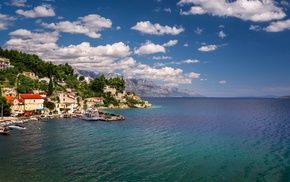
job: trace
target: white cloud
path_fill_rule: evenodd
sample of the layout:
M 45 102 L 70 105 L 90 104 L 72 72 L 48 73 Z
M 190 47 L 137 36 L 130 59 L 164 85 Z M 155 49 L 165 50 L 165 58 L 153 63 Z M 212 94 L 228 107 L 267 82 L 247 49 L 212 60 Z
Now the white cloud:
M 281 3 L 283 6 L 290 7 L 290 3 L 284 0 L 282 0 Z
M 166 51 L 164 47 L 164 46 L 152 43 L 151 41 L 147 41 L 147 42 L 140 47 L 140 48 L 135 50 L 134 53 L 139 55 L 150 54 L 156 53 L 160 52 L 165 53 Z
M 168 34 L 175 35 L 179 34 L 185 30 L 181 27 L 179 28 L 175 26 L 174 27 L 170 27 L 166 25 L 167 26 L 161 26 L 161 25 L 157 23 L 158 24 L 153 24 L 148 21 L 140 21 L 142 22 L 138 22 L 135 26 L 134 25 L 131 29 L 139 31 L 142 33 L 146 34 L 161 35 Z
M 178 40 L 170 40 L 170 41 L 162 45 L 165 47 L 170 47 L 176 45 L 178 42 Z
M 95 68 L 91 66 L 101 66 L 95 69 L 100 69 L 105 67 L 108 71 L 111 66 L 111 63 L 118 59 L 129 56 L 131 54 L 129 46 L 128 46 L 121 42 L 110 44 L 103 46 L 92 47 L 87 41 L 77 45 L 71 45 L 64 47 L 59 47 L 56 43 L 59 37 L 59 32 L 52 32 L 34 33 L 28 30 L 20 29 L 10 33 L 11 39 L 5 43 L 8 49 L 15 49 L 20 51 L 39 55 L 39 56 L 45 60 L 55 62 L 67 62 L 73 66 L 81 68 L 93 69 Z
M 76 33 L 80 34 L 84 34 L 92 38 L 101 38 L 101 34 L 97 33 L 105 28 L 109 28 L 113 25 L 110 19 L 107 19 L 96 14 L 91 14 L 84 17 L 80 17 L 79 16 L 78 21 L 71 22 L 67 21 L 63 21 L 58 23 L 50 23 L 52 24 L 42 23 L 43 27 L 54 29 L 63 32 L 75 34 Z
M 228 36 L 223 32 L 223 31 L 222 29 L 219 33 L 219 37 L 223 39 L 224 38 Z
M 262 30 L 261 29 L 261 27 L 257 25 L 250 25 L 249 30 L 258 31 Z
M 185 75 L 189 78 L 193 78 L 196 79 L 200 77 L 200 74 L 198 73 L 191 72 Z
M 153 58 L 151 59 L 156 60 L 165 60 L 172 59 L 172 57 L 166 56 L 153 56 Z
M 196 30 L 194 30 L 195 33 L 199 35 L 202 34 L 203 30 L 204 29 L 200 29 L 198 26 Z
M 25 7 L 25 4 L 27 0 L 11 0 L 10 3 L 5 3 L 8 5 L 20 7 Z
M 148 79 L 153 81 L 157 81 L 162 84 L 174 86 L 177 86 L 181 84 L 191 84 L 193 79 L 199 78 L 200 74 L 192 72 L 187 74 L 183 72 L 183 70 L 179 68 L 175 68 L 159 64 L 160 68 L 157 68 L 138 62 L 130 56 L 132 53 L 129 46 L 121 42 L 111 44 L 95 46 L 95 47 L 86 42 L 81 43 L 77 45 L 59 46 L 56 44 L 60 35 L 58 31 L 50 32 L 43 32 L 37 33 L 24 29 L 19 29 L 10 33 L 11 39 L 5 43 L 6 49 L 15 49 L 24 52 L 39 55 L 43 60 L 60 63 L 68 63 L 75 68 L 85 70 L 100 72 L 115 72 L 120 73 L 127 77 L 131 77 Z M 161 57 L 164 59 L 172 59 L 169 57 Z M 183 62 L 197 62 L 187 60 Z M 145 42 L 150 45 L 150 41 Z
M 13 17 L 8 15 L 2 14 L 0 12 L 0 30 L 4 30 L 7 29 L 8 25 L 9 27 L 13 21 L 17 19 Z
M 199 60 L 193 60 L 190 59 L 182 61 L 182 63 L 189 63 L 187 64 L 195 63 L 199 63 Z
M 186 47 L 190 46 L 186 43 L 182 46 Z
M 135 62 L 135 64 L 132 64 L 126 68 L 124 66 L 122 69 L 122 74 L 128 77 L 142 78 L 151 80 L 164 82 L 167 85 L 172 85 L 176 86 L 182 84 L 190 84 L 193 78 L 194 79 L 198 76 L 191 73 L 187 74 L 183 74 L 183 72 L 181 69 L 177 68 L 176 69 L 171 67 L 166 66 L 158 69 L 144 64 Z M 128 58 L 131 59 L 133 58 Z
M 164 11 L 167 12 L 171 12 L 171 9 L 169 8 L 164 8 Z
M 193 14 L 197 15 L 195 14 L 201 15 L 206 13 L 206 12 L 202 7 L 198 6 L 193 6 L 189 11 L 185 12 L 184 13 L 181 9 L 180 12 L 181 15 L 187 15 Z
M 286 30 L 290 30 L 290 19 L 287 20 L 274 22 L 272 22 L 268 27 L 264 28 L 265 31 L 270 32 L 280 32 Z
M 255 22 L 259 22 L 275 20 L 284 18 L 286 15 L 281 8 L 276 6 L 278 4 L 273 0 L 237 0 L 233 1 L 223 0 L 210 1 L 200 0 L 179 0 L 178 5 L 182 6 L 185 4 L 194 4 L 189 11 L 185 12 L 181 10 L 181 14 L 185 15 L 194 14 L 194 15 L 199 14 L 210 14 L 214 16 L 227 16 L 239 18 L 243 20 L 250 20 Z
M 41 5 L 43 6 L 38 6 L 36 7 L 32 10 L 25 11 L 21 9 L 17 10 L 16 13 L 24 16 L 28 18 L 32 18 L 45 17 L 50 17 L 55 16 L 55 13 L 53 9 L 48 5 Z
M 226 80 L 223 80 L 219 81 L 219 84 L 227 84 L 227 81 Z
M 13 49 L 25 52 L 27 52 L 41 56 L 45 55 L 46 53 L 53 52 L 53 50 L 57 49 L 59 47 L 55 44 L 58 39 L 59 34 L 57 32 L 53 32 L 47 33 L 49 32 L 41 33 L 32 33 L 31 31 L 24 29 L 19 29 L 9 34 L 12 38 L 8 41 L 6 43 L 7 49 Z
M 218 47 L 217 45 L 206 45 L 208 46 L 203 46 L 197 49 L 200 51 L 207 52 L 216 50 Z

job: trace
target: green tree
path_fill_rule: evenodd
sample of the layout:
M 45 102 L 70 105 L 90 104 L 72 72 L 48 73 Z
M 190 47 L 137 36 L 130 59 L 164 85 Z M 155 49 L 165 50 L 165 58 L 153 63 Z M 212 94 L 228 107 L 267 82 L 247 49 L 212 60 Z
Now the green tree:
M 94 92 L 99 93 L 103 93 L 103 90 L 106 85 L 107 80 L 106 79 L 104 75 L 102 75 L 99 77 L 94 79 L 91 83 L 91 88 Z
M 49 90 L 48 89 L 48 85 L 46 81 L 41 81 L 39 84 L 39 89 L 45 91 Z
M 50 97 L 53 93 L 53 82 L 51 76 L 50 79 L 48 87 L 48 91 L 47 96 Z
M 7 103 L 6 98 L 1 96 L 0 97 L 0 108 L 1 106 L 0 113 L 2 109 L 2 105 L 3 107 L 3 116 L 9 116 L 11 112 L 10 105 L 11 104 Z
M 52 109 L 53 111 L 55 107 L 55 104 L 52 102 L 46 101 L 48 102 L 44 102 L 44 107 L 48 108 L 51 112 Z
M 30 78 L 23 75 L 20 75 L 18 78 L 18 82 L 17 89 L 16 89 L 18 93 L 28 93 L 28 92 L 33 90 L 34 88 L 34 80 Z
M 111 88 L 114 88 L 118 91 L 116 92 L 122 93 L 125 89 L 125 82 L 123 78 L 116 77 L 114 78 L 109 79 L 108 84 Z
M 79 82 L 80 80 L 81 82 L 85 80 L 85 77 L 84 76 L 80 76 L 79 78 Z

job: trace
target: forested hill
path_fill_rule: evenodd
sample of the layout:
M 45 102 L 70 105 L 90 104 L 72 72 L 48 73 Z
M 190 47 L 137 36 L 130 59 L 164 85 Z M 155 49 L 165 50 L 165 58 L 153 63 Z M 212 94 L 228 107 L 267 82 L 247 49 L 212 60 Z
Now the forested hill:
M 85 77 L 74 73 L 75 70 L 67 63 L 55 65 L 50 62 L 46 62 L 42 60 L 36 55 L 28 54 L 14 50 L 4 50 L 0 47 L 0 57 L 4 58 L 8 58 L 10 61 L 11 67 L 7 69 L 0 71 L 0 88 L 11 88 L 15 89 L 19 93 L 28 93 L 34 90 L 38 90 L 47 91 L 47 96 L 49 96 L 55 91 L 65 91 L 68 89 L 73 90 L 76 95 L 82 98 L 88 98 L 94 96 L 101 96 L 106 98 L 111 96 L 105 95 L 103 89 L 106 85 L 116 89 L 118 92 L 122 93 L 125 89 L 125 81 L 121 78 L 106 79 L 103 75 L 90 81 L 89 83 L 85 81 Z M 38 79 L 33 79 L 22 74 L 24 72 L 34 72 L 38 77 Z M 45 77 L 49 79 L 49 84 L 45 81 L 40 80 Z
M 45 77 L 49 77 L 52 75 L 57 79 L 61 79 L 64 77 L 73 75 L 73 71 L 74 69 L 69 65 L 67 63 L 63 65 L 55 65 L 50 62 L 46 62 L 42 60 L 36 55 L 32 54 L 28 54 L 14 50 L 3 50 L 0 46 L 0 57 L 8 58 L 10 60 L 10 64 L 14 66 L 14 68 L 10 70 L 13 74 L 21 73 L 24 71 L 30 71 L 36 73 L 40 79 L 41 78 Z

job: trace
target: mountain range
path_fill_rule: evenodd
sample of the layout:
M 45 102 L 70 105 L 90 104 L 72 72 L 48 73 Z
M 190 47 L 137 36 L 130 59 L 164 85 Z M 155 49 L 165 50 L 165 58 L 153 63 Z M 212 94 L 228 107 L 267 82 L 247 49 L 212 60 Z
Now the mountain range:
M 126 83 L 126 90 L 128 91 L 132 91 L 137 95 L 141 96 L 142 97 L 205 97 L 192 90 L 185 90 L 177 88 L 168 87 L 160 85 L 155 84 L 154 82 L 143 79 L 129 78 L 124 78 L 124 79 Z M 77 70 L 77 72 L 81 75 L 92 78 L 93 79 L 103 75 L 108 79 L 116 77 L 122 77 L 122 75 L 113 73 L 96 73 L 92 71 L 82 70 Z

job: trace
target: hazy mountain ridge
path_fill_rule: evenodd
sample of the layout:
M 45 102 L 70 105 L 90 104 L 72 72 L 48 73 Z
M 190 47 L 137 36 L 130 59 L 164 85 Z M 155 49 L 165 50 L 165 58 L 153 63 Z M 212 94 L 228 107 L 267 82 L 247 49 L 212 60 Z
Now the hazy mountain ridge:
M 126 90 L 129 91 L 131 90 L 135 92 L 136 95 L 139 95 L 143 97 L 205 97 L 191 90 L 183 90 L 181 89 L 168 87 L 155 84 L 154 82 L 143 79 L 128 78 L 124 78 L 126 83 Z M 93 79 L 102 75 L 103 74 L 107 79 L 117 77 L 122 77 L 122 75 L 113 73 L 96 73 L 92 71 L 81 70 L 77 70 L 81 75 L 89 77 Z

